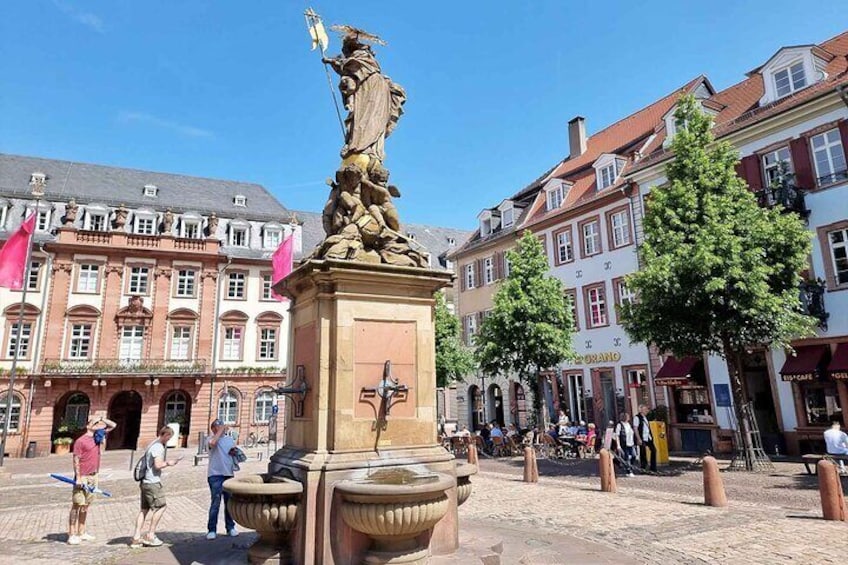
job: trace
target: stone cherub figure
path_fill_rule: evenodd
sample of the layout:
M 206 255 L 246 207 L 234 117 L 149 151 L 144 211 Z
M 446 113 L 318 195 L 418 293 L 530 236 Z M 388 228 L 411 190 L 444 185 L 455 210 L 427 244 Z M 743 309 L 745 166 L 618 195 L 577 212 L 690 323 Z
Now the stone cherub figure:
M 342 163 L 333 180 L 329 180 L 330 194 L 323 211 L 323 224 L 327 237 L 312 255 L 321 258 L 340 259 L 408 266 L 424 267 L 428 263 L 426 253 L 412 245 L 409 239 L 401 234 L 399 216 L 392 199 L 400 196 L 399 188 L 388 184 L 389 172 L 383 165 L 385 140 L 393 131 L 401 115 L 406 96 L 402 87 L 383 74 L 369 43 L 385 44 L 378 37 L 350 26 L 333 26 L 343 34 L 342 55 L 324 59 L 341 77 L 339 86 L 347 114 L 345 121 L 345 142 L 341 151 Z
M 129 211 L 125 206 L 126 205 L 121 204 L 115 212 L 114 224 L 115 228 L 119 230 L 123 229 L 126 223 Z
M 79 206 L 78 205 L 73 198 L 65 205 L 65 214 L 63 220 L 63 226 L 73 226 L 76 220 L 77 215 Z

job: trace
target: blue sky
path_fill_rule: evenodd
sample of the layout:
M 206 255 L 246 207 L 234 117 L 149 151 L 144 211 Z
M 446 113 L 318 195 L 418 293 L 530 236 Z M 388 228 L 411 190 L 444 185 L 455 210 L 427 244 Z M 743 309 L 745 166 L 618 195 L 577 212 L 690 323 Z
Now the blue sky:
M 471 1 L 465 2 L 273 1 L 4 0 L 0 14 L 0 152 L 47 157 L 262 183 L 289 208 L 320 211 L 327 195 L 324 180 L 337 169 L 341 135 L 318 53 L 310 51 L 302 10 L 311 5 L 330 23 L 349 23 L 381 35 L 390 45 L 376 49 L 385 73 L 404 86 L 408 95 L 405 114 L 387 145 L 387 166 L 404 196 L 397 202 L 403 221 L 472 229 L 478 212 L 522 188 L 568 153 L 566 121 L 578 114 L 585 116 L 590 133 L 631 113 L 703 73 L 719 90 L 738 81 L 782 45 L 818 43 L 848 28 L 843 0 L 817 1 L 814 6 L 796 0 L 684 2 Z M 340 42 L 333 36 L 330 51 L 336 54 Z

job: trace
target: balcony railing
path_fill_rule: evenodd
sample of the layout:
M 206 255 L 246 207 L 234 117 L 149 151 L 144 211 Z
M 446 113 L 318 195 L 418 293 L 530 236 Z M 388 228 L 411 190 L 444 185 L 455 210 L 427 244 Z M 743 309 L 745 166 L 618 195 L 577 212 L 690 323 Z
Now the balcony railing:
M 818 187 L 829 186 L 829 185 L 848 180 L 848 170 L 843 170 L 841 171 L 836 171 L 830 174 L 819 177 L 815 180 Z
M 785 211 L 794 212 L 805 218 L 810 214 L 805 205 L 805 191 L 790 185 L 783 185 L 762 189 L 756 192 L 757 199 L 760 206 L 771 208 L 778 206 L 782 207 Z
M 819 321 L 819 327 L 826 331 L 828 327 L 827 321 L 829 318 L 829 314 L 826 310 L 824 301 L 825 291 L 825 281 L 820 279 L 802 282 L 799 287 L 799 298 L 802 307 L 802 311 L 808 315 L 815 318 Z
M 205 373 L 207 365 L 206 360 L 141 360 L 119 359 L 98 359 L 94 360 L 80 359 L 45 359 L 42 369 L 42 373 L 55 374 L 143 374 L 147 373 L 158 374 L 188 374 Z

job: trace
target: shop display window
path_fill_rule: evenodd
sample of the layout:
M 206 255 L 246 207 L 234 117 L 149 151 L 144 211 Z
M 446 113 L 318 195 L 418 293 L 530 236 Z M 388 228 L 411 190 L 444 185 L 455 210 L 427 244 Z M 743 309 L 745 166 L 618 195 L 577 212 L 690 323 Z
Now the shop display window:
M 808 425 L 820 425 L 825 426 L 831 424 L 831 418 L 835 415 L 841 415 L 842 410 L 839 401 L 838 391 L 835 383 L 805 383 L 802 387 L 802 392 L 807 421 Z
M 687 386 L 685 387 L 676 387 L 675 394 L 676 421 L 679 423 L 693 423 L 710 424 L 714 423 L 709 396 L 706 386 Z

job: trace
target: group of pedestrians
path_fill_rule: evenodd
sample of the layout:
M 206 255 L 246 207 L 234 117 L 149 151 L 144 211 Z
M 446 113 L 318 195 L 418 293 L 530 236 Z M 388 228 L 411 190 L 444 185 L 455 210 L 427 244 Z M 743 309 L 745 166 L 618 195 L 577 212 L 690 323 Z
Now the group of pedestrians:
M 139 482 L 140 507 L 130 544 L 131 548 L 156 547 L 164 544 L 155 533 L 167 507 L 166 490 L 162 475 L 164 469 L 177 465 L 184 457 L 167 459 L 167 445 L 174 433 L 172 427 L 164 426 L 159 431 L 157 438 L 147 446 L 134 472 L 135 478 Z M 72 449 L 73 457 L 74 484 L 69 522 L 67 544 L 78 545 L 82 542 L 94 541 L 95 537 L 86 531 L 86 522 L 98 483 L 102 445 L 108 433 L 116 428 L 116 423 L 102 416 L 95 416 L 88 421 L 85 433 L 75 441 Z M 233 476 L 238 467 L 239 450 L 226 425 L 216 418 L 210 425 L 211 434 L 208 440 L 209 453 L 207 471 L 207 482 L 210 490 L 211 500 L 208 516 L 206 540 L 216 540 L 221 503 L 224 502 L 224 523 L 227 536 L 234 537 L 238 535 L 235 523 L 226 506 L 229 495 L 223 488 L 223 483 Z
M 636 464 L 637 450 L 641 469 L 645 473 L 650 467 L 650 472 L 657 473 L 657 450 L 649 421 L 647 417 L 648 409 L 647 405 L 640 405 L 638 413 L 631 419 L 627 412 L 620 414 L 619 421 L 614 425 L 612 450 L 617 456 L 625 473 L 630 477 L 634 476 L 633 469 Z

